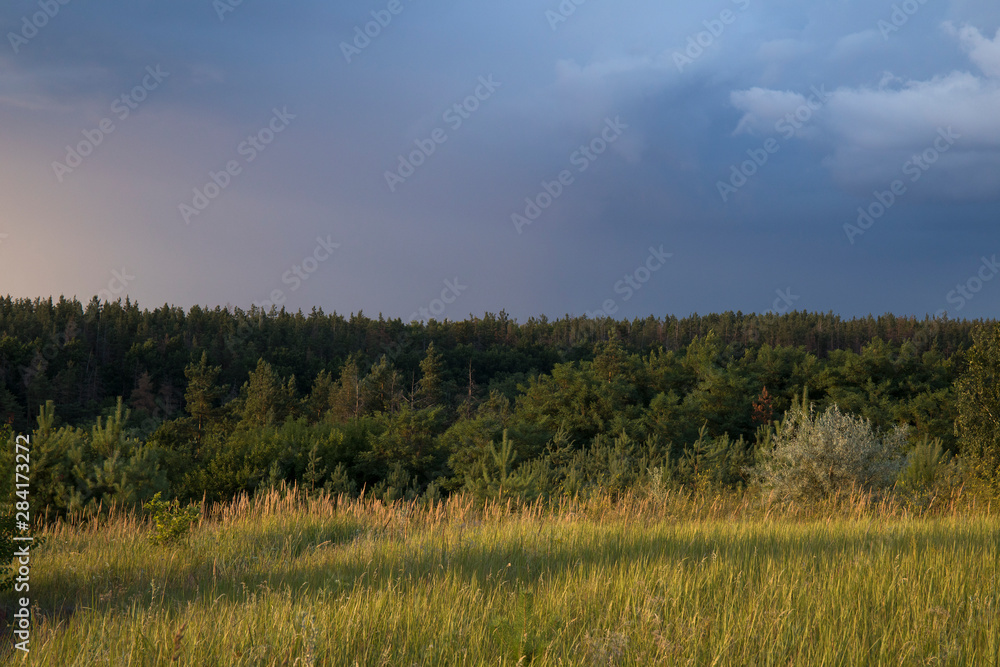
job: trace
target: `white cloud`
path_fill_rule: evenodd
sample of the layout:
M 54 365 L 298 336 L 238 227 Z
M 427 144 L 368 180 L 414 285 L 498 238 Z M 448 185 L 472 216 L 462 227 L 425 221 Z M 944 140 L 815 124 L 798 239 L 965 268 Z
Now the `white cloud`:
M 945 24 L 946 30 L 952 34 L 957 35 L 964 49 L 974 63 L 988 76 L 1000 79 L 1000 30 L 998 30 L 995 38 L 991 40 L 983 36 L 977 28 L 967 25 L 957 28 L 949 22 Z
M 871 149 L 915 148 L 939 127 L 953 126 L 961 131 L 966 141 L 981 146 L 1000 147 L 1000 87 L 994 82 L 961 71 L 926 81 L 909 81 L 898 89 L 842 88 L 834 92 L 824 118 L 826 125 L 840 142 Z
M 930 146 L 941 129 L 952 128 L 961 138 L 921 186 L 941 197 L 970 198 L 994 197 L 1000 194 L 1000 187 L 995 178 L 1000 157 L 1000 35 L 993 41 L 984 38 L 976 28 L 964 27 L 959 30 L 951 29 L 971 59 L 986 75 L 957 71 L 923 80 L 904 80 L 886 72 L 877 86 L 843 87 L 832 91 L 827 103 L 810 121 L 811 133 L 797 132 L 798 137 L 814 136 L 833 146 L 824 162 L 839 183 L 853 190 L 881 186 L 894 177 L 908 158 Z M 733 92 L 731 102 L 744 113 L 737 126 L 736 133 L 750 131 L 773 132 L 775 123 L 804 102 L 802 94 L 761 88 Z

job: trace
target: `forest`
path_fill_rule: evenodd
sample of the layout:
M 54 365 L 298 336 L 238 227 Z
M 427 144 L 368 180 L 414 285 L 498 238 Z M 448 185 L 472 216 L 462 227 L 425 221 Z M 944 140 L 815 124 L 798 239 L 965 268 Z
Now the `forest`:
M 808 428 L 857 433 L 877 444 L 860 472 L 844 470 L 843 481 L 885 488 L 906 478 L 916 491 L 973 478 L 997 486 L 1000 335 L 996 322 L 885 316 L 848 319 L 821 313 L 695 315 L 626 321 L 572 317 L 515 321 L 504 312 L 458 321 L 411 322 L 333 313 L 161 307 L 148 311 L 131 302 L 24 299 L 0 298 L 0 410 L 7 434 L 32 433 L 32 493 L 36 506 L 55 516 L 116 504 L 136 507 L 158 494 L 171 499 L 221 501 L 291 483 L 310 491 L 393 500 L 437 499 L 461 492 L 484 498 L 510 496 L 528 500 L 624 493 L 641 484 L 738 489 L 785 477 L 775 446 Z

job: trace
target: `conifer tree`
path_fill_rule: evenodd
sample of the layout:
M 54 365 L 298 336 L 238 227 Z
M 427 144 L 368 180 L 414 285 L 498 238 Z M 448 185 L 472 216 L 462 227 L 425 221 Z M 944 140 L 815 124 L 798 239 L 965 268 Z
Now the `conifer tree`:
M 428 347 L 424 358 L 420 363 L 421 377 L 418 383 L 416 395 L 416 407 L 423 408 L 443 405 L 444 401 L 442 370 L 444 365 L 442 356 L 436 350 L 432 341 Z
M 328 371 L 324 369 L 317 376 L 313 383 L 312 389 L 306 403 L 306 408 L 310 421 L 320 421 L 323 417 L 333 406 L 334 397 L 336 389 L 336 385 Z
M 268 362 L 260 358 L 256 367 L 243 387 L 244 401 L 242 415 L 244 422 L 253 427 L 262 427 L 282 420 L 288 415 L 291 404 L 295 399 L 294 376 L 284 383 Z
M 614 379 L 627 373 L 628 355 L 623 348 L 616 332 L 613 331 L 607 343 L 595 346 L 595 355 L 593 367 L 598 379 L 602 383 L 611 383 Z
M 208 357 L 207 352 L 203 352 L 200 360 L 197 364 L 191 363 L 185 368 L 184 373 L 188 381 L 188 385 L 185 394 L 185 400 L 188 412 L 198 423 L 198 431 L 200 436 L 205 421 L 210 419 L 215 414 L 215 403 L 222 394 L 222 389 L 215 384 L 221 371 L 221 366 L 208 366 Z
M 157 411 L 156 398 L 153 389 L 153 383 L 150 375 L 148 371 L 144 371 L 139 377 L 130 397 L 129 402 L 133 408 L 143 411 L 149 415 L 153 415 Z
M 366 412 L 386 412 L 391 413 L 396 411 L 401 400 L 400 391 L 401 384 L 398 373 L 385 355 L 381 355 L 379 361 L 374 364 L 362 383 L 362 395 Z
M 352 353 L 345 362 L 338 379 L 333 389 L 330 401 L 330 408 L 337 419 L 342 422 L 359 418 L 363 412 L 362 381 L 357 353 Z

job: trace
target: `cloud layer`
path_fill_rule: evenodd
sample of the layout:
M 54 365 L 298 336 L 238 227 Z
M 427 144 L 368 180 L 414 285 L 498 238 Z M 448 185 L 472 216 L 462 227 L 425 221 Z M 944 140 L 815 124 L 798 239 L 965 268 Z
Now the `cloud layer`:
M 881 187 L 891 180 L 913 156 L 932 149 L 940 130 L 949 130 L 960 140 L 943 156 L 925 181 L 925 192 L 957 201 L 995 200 L 1000 193 L 1000 94 L 1000 32 L 994 41 L 984 38 L 978 29 L 967 25 L 957 29 L 945 23 L 945 31 L 955 37 L 980 72 L 954 71 L 924 80 L 905 80 L 887 71 L 876 86 L 842 87 L 820 96 L 757 87 L 733 92 L 730 102 L 744 114 L 735 132 L 774 132 L 791 127 L 795 137 L 822 145 L 828 154 L 824 161 L 836 182 L 852 192 Z M 814 105 L 818 96 L 823 104 Z
M 305 2 L 287 6 L 184 0 L 170 3 L 68 3 L 41 19 L 37 2 L 10 3 L 0 10 L 0 197 L 0 292 L 17 295 L 130 296 L 143 304 L 278 305 L 407 317 L 438 298 L 447 280 L 469 286 L 438 318 L 505 309 L 516 316 L 595 313 L 611 300 L 617 317 L 771 309 L 777 291 L 799 295 L 793 307 L 855 314 L 936 312 L 946 295 L 996 242 L 1000 175 L 1000 8 L 985 0 L 953 0 L 950 4 L 720 0 L 710 3 L 509 3 Z M 843 229 L 898 179 L 907 189 L 861 237 L 846 238 Z M 615 290 L 661 243 L 672 256 L 640 289 Z M 996 315 L 1000 296 L 985 293 L 957 316 Z M 314 259 L 320 238 L 339 244 L 322 262 Z M 624 127 L 613 142 L 603 135 L 610 121 Z M 279 133 L 271 124 L 277 112 L 292 116 Z M 153 86 L 149 67 L 170 73 Z

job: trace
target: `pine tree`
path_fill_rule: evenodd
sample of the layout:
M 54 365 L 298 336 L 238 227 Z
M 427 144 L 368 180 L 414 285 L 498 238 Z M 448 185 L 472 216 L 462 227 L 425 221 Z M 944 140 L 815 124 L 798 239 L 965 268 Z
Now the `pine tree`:
M 242 416 L 245 423 L 253 427 L 261 427 L 281 421 L 287 416 L 294 398 L 294 376 L 283 384 L 280 378 L 269 363 L 260 357 L 256 368 L 250 375 L 242 390 L 244 397 Z
M 594 372 L 601 383 L 611 383 L 615 378 L 627 373 L 628 355 L 622 346 L 617 333 L 613 331 L 608 342 L 594 347 L 595 357 L 593 363 Z
M 401 401 L 399 374 L 388 360 L 386 356 L 382 355 L 377 363 L 373 365 L 361 385 L 364 408 L 366 412 L 396 412 Z
M 223 391 L 215 384 L 221 371 L 221 366 L 208 366 L 208 357 L 207 352 L 203 352 L 200 360 L 197 364 L 191 363 L 185 368 L 184 373 L 188 381 L 187 389 L 184 395 L 187 409 L 193 418 L 197 419 L 199 438 L 205 422 L 213 417 L 215 413 L 215 403 L 220 397 Z
M 338 379 L 333 389 L 330 401 L 330 408 L 337 421 L 344 422 L 360 417 L 364 408 L 363 402 L 359 358 L 356 353 L 352 353 L 345 362 Z
M 124 408 L 122 398 L 118 396 L 115 412 L 108 416 L 105 422 L 99 415 L 91 433 L 91 444 L 95 452 L 106 458 L 111 458 L 124 442 L 123 432 L 124 426 L 128 421 L 130 416 L 130 411 Z
M 336 390 L 336 386 L 329 372 L 323 369 L 317 376 L 313 383 L 312 389 L 306 403 L 306 409 L 310 420 L 314 422 L 320 421 L 324 416 L 333 406 L 334 398 Z
M 16 396 L 5 387 L 0 384 L 0 422 L 10 424 L 23 417 L 23 409 L 19 403 Z
M 418 383 L 416 395 L 416 407 L 425 408 L 444 404 L 444 400 L 442 370 L 444 365 L 442 356 L 436 350 L 432 341 L 428 347 L 424 358 L 420 363 L 421 377 Z
M 157 409 L 156 400 L 151 377 L 148 371 L 144 371 L 137 380 L 129 400 L 130 405 L 137 410 L 143 411 L 149 415 L 153 415 Z

